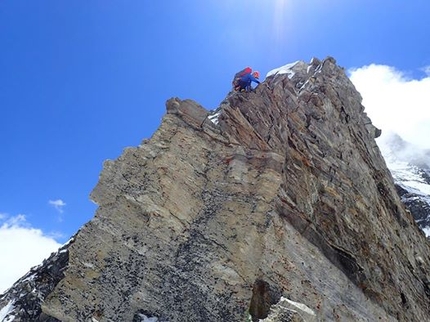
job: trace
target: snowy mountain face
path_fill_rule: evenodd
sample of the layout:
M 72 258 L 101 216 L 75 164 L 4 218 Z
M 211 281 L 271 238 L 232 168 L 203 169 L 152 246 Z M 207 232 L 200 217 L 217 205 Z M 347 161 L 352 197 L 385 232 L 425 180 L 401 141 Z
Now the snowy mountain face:
M 57 319 L 44 315 L 41 310 L 41 305 L 46 297 L 54 288 L 61 279 L 64 278 L 63 270 L 67 265 L 69 257 L 68 246 L 74 241 L 73 237 L 69 242 L 62 246 L 58 251 L 54 253 L 41 264 L 32 268 L 28 273 L 21 278 L 8 290 L 4 294 L 0 296 L 0 322 L 25 321 L 59 322 Z
M 418 225 L 424 232 L 429 239 L 430 237 L 430 151 L 424 151 L 403 140 L 398 134 L 389 134 L 383 136 L 378 142 L 382 153 L 391 172 L 395 182 L 397 190 L 402 200 L 415 219 Z

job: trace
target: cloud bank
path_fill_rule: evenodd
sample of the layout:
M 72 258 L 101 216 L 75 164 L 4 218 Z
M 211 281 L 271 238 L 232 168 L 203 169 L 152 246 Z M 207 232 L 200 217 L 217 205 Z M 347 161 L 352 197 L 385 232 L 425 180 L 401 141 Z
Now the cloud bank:
M 391 66 L 371 64 L 360 68 L 350 70 L 349 75 L 351 80 L 363 98 L 363 104 L 365 107 L 365 111 L 372 120 L 373 124 L 382 130 L 382 138 L 387 134 L 391 132 L 397 133 L 405 140 L 424 149 L 430 149 L 430 101 L 430 68 L 425 66 L 422 70 L 426 75 L 420 79 L 415 79 L 408 77 L 406 73 L 398 70 Z
M 10 216 L 6 214 L 0 214 L 0 256 L 1 260 L 0 275 L 0 294 L 13 285 L 12 284 L 29 271 L 31 267 L 38 265 L 53 252 L 57 250 L 61 245 L 52 238 L 46 235 L 39 229 L 32 228 L 28 223 L 24 215 Z

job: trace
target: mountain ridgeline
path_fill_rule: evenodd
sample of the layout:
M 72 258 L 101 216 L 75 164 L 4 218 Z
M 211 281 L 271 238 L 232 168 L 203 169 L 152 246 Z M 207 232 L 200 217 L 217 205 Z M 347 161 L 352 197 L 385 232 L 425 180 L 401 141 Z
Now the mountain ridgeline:
M 215 111 L 208 111 L 193 100 L 169 99 L 166 104 L 167 111 L 158 130 L 138 147 L 127 148 L 118 159 L 106 161 L 98 183 L 90 195 L 99 206 L 94 218 L 80 229 L 70 243 L 18 281 L 0 299 L 0 306 L 6 321 L 109 321 L 206 321 L 428 321 L 430 317 L 430 244 L 400 199 L 389 171 L 375 141 L 379 133 L 365 113 L 361 97 L 342 69 L 332 57 L 322 60 L 314 59 L 309 63 L 297 62 L 268 76 L 252 93 L 230 93 Z

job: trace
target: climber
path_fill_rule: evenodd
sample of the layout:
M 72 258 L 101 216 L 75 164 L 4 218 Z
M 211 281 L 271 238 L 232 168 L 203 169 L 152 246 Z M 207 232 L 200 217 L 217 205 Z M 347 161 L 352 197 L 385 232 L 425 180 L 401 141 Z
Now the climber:
M 233 81 L 233 87 L 235 91 L 240 91 L 240 92 L 244 91 L 248 92 L 253 90 L 251 83 L 254 82 L 260 85 L 260 81 L 258 80 L 259 76 L 259 72 L 257 71 L 252 72 L 251 68 L 248 67 L 243 70 L 237 73 L 236 74 Z

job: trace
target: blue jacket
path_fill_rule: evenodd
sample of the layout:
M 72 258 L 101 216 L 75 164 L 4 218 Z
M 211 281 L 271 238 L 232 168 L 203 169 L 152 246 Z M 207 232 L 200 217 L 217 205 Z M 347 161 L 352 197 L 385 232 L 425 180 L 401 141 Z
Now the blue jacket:
M 250 74 L 245 74 L 244 77 L 243 75 L 239 81 L 241 88 L 248 88 L 250 85 L 251 87 L 251 82 L 254 82 L 260 84 L 260 81 L 253 76 L 253 75 L 249 73 Z

